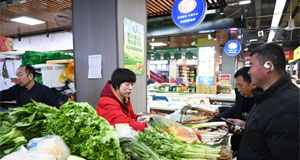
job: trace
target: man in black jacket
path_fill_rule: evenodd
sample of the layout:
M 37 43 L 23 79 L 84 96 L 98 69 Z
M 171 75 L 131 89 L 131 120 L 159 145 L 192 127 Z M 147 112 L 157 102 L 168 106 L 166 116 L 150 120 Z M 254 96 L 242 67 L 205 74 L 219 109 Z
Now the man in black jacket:
M 31 98 L 32 99 L 38 102 L 42 102 L 51 106 L 56 106 L 58 109 L 59 105 L 54 94 L 50 88 L 34 81 L 35 74 L 35 70 L 32 66 L 28 65 L 23 65 L 25 66 L 20 66 L 17 70 L 17 78 L 19 82 L 20 83 L 13 86 L 6 90 L 0 91 L 0 99 L 1 101 L 5 101 L 16 100 L 17 104 L 17 106 L 21 106 L 30 102 L 31 102 Z
M 240 119 L 244 121 L 245 121 L 249 113 L 255 102 L 253 97 L 252 90 L 256 87 L 252 84 L 250 75 L 248 73 L 250 67 L 243 67 L 236 72 L 234 76 L 236 83 L 236 90 L 235 88 L 236 97 L 234 105 L 232 107 L 228 107 L 228 109 L 213 117 L 209 122 L 217 121 L 221 121 L 221 117 L 225 118 L 229 118 Z M 231 142 L 233 154 L 234 158 L 238 153 L 238 151 L 240 143 L 242 136 L 241 134 L 234 134 L 231 139 Z
M 259 88 L 254 89 L 254 95 L 256 103 L 249 114 L 245 124 L 245 129 L 240 146 L 238 158 L 240 160 L 269 160 L 273 159 L 288 160 L 299 160 L 299 96 L 299 89 L 291 81 L 290 76 L 286 74 L 285 69 L 286 62 L 283 50 L 281 47 L 273 43 L 267 43 L 254 50 L 251 54 L 251 69 L 249 71 L 253 84 Z M 242 124 L 239 120 L 234 120 L 235 123 Z

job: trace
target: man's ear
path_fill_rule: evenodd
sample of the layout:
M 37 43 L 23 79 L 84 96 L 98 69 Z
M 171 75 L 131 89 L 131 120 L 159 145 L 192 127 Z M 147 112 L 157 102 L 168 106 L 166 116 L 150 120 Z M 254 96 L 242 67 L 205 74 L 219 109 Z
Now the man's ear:
M 34 78 L 32 73 L 30 73 L 29 75 L 28 73 L 28 78 L 29 80 L 33 80 Z
M 273 71 L 274 67 L 273 63 L 270 61 L 266 61 L 264 64 L 264 68 L 269 69 L 267 70 Z

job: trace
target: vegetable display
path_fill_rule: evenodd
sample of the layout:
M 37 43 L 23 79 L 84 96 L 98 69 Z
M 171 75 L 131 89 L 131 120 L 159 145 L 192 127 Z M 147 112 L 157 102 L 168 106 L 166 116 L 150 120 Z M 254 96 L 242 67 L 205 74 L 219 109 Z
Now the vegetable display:
M 191 143 L 200 143 L 199 139 L 201 139 L 201 135 L 199 134 L 197 135 L 195 131 L 192 129 L 184 126 L 171 120 L 158 116 L 153 116 L 149 122 L 150 125 L 155 128 L 159 128 L 169 133 L 173 134 L 176 138 L 178 140 L 182 142 Z
M 42 103 L 33 101 L 27 104 L 20 107 L 15 108 L 12 110 L 4 112 L 0 112 L 0 158 L 18 149 L 22 145 L 26 145 L 28 140 L 35 137 L 39 137 L 41 128 L 44 120 L 52 115 L 59 110 L 55 108 Z
M 143 143 L 137 141 L 132 139 L 133 138 L 128 138 L 122 137 L 124 138 L 120 138 L 120 144 L 123 152 L 129 155 L 131 159 L 140 160 L 161 160 L 164 158 L 160 158 L 160 156 L 149 147 Z
M 178 141 L 173 137 L 168 135 L 168 133 L 164 131 L 158 129 L 158 133 L 157 131 L 145 130 L 143 134 L 141 131 L 138 137 L 138 140 L 144 143 L 149 146 L 156 152 L 160 155 L 172 160 L 191 159 L 216 159 L 220 156 L 219 152 L 221 151 L 221 147 L 212 147 L 205 145 L 197 144 L 193 144 L 183 143 Z
M 102 159 L 111 160 L 116 159 L 121 160 L 126 159 L 120 147 L 118 138 L 115 132 L 113 127 L 103 118 L 97 115 L 95 110 L 87 103 L 66 102 L 63 106 L 60 107 L 60 111 L 55 114 L 47 119 L 42 130 L 42 136 L 51 135 L 53 134 L 61 136 L 65 142 L 69 147 L 73 155 L 77 155 L 90 160 L 95 160 Z

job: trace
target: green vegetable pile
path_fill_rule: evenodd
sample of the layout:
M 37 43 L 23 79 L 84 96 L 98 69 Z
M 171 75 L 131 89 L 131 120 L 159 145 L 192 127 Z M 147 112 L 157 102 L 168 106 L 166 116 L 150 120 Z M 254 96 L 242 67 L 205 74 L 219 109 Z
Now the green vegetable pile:
M 100 159 L 111 160 L 115 159 L 122 160 L 126 158 L 122 151 L 120 147 L 118 138 L 115 132 L 113 127 L 103 118 L 97 115 L 95 110 L 87 103 L 69 102 L 60 107 L 60 111 L 47 119 L 42 130 L 42 134 L 43 136 L 55 134 L 61 136 L 70 149 L 72 154 L 80 156 L 90 160 L 96 160 Z
M 4 112 L 0 112 L 0 158 L 18 149 L 22 145 L 26 145 L 28 140 L 32 138 L 39 137 L 41 136 L 40 131 L 42 127 L 44 120 L 52 115 L 59 110 L 55 108 L 42 103 L 32 101 L 32 102 L 22 106 L 23 107 L 17 107 L 12 110 Z
M 130 159 L 139 160 L 161 160 L 164 158 L 160 158 L 160 156 L 149 147 L 143 143 L 141 142 L 139 142 L 131 138 L 127 138 L 123 137 L 124 138 L 120 138 L 120 144 L 123 152 L 127 154 L 130 158 Z
M 140 132 L 138 138 L 139 141 L 144 143 L 151 148 L 157 153 L 161 156 L 174 160 L 191 159 L 216 159 L 221 156 L 220 155 L 221 147 L 211 147 L 206 145 L 196 144 L 192 144 L 184 143 L 180 142 L 166 132 L 157 128 L 155 129 L 157 130 L 145 130 L 144 132 Z
M 144 132 L 140 132 L 138 138 L 139 141 L 144 143 L 151 148 L 157 153 L 162 156 L 167 157 L 165 158 L 176 160 L 181 159 L 180 156 L 180 155 L 184 150 L 185 147 L 178 141 L 174 139 L 167 138 L 167 137 L 158 132 L 153 131 L 149 130 L 145 130 Z

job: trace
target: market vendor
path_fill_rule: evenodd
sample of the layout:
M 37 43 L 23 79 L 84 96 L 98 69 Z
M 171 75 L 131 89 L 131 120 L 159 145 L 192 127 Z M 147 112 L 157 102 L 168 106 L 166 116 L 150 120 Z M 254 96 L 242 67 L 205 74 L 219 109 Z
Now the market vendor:
M 137 122 L 137 118 L 141 116 L 134 113 L 130 99 L 130 95 L 133 90 L 133 86 L 136 81 L 136 76 L 133 72 L 128 69 L 122 68 L 118 68 L 112 73 L 111 80 L 107 82 L 100 95 L 100 98 L 96 110 L 98 115 L 105 118 L 108 122 L 112 125 L 123 123 L 127 123 L 135 130 L 139 131 L 143 131 L 147 124 L 144 122 Z
M 0 91 L 0 100 L 3 101 L 7 101 L 16 100 L 17 106 L 21 106 L 23 105 L 31 102 L 31 99 L 40 102 L 47 104 L 47 105 L 59 107 L 59 105 L 53 92 L 50 88 L 44 85 L 38 83 L 34 81 L 34 78 L 36 73 L 34 68 L 30 65 L 22 65 L 24 66 L 20 66 L 17 70 L 17 75 L 18 84 L 15 85 L 6 90 L 4 90 Z
M 236 99 L 234 105 L 231 107 L 229 107 L 219 114 L 218 114 L 212 118 L 209 122 L 217 121 L 221 121 L 221 117 L 226 118 L 240 119 L 244 121 L 245 121 L 249 113 L 253 106 L 254 106 L 255 102 L 252 91 L 255 87 L 252 83 L 250 75 L 248 74 L 250 67 L 244 67 L 240 69 L 234 74 L 234 76 L 236 83 L 236 91 L 235 89 L 236 95 Z M 239 134 L 235 134 L 231 139 L 231 143 L 234 157 L 237 156 L 240 143 L 242 137 L 243 136 Z

